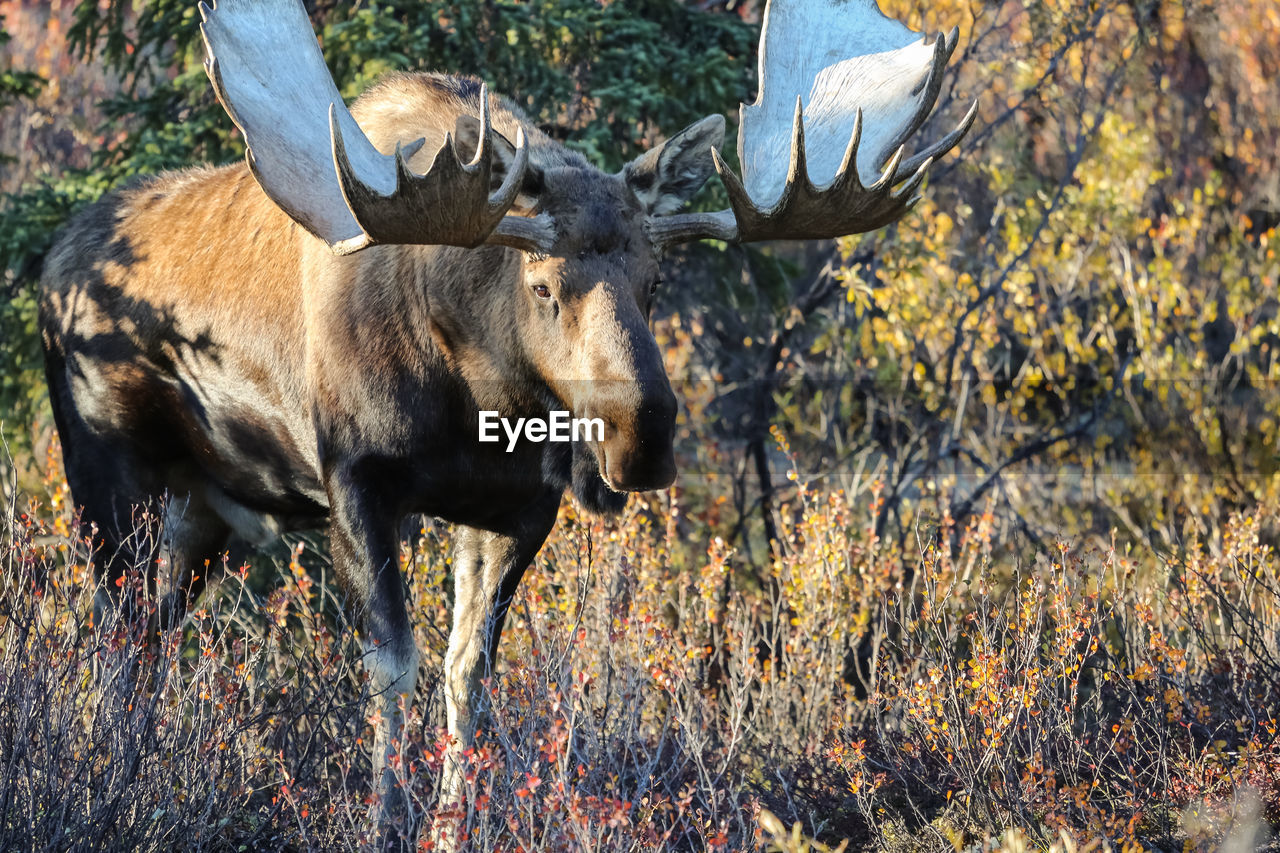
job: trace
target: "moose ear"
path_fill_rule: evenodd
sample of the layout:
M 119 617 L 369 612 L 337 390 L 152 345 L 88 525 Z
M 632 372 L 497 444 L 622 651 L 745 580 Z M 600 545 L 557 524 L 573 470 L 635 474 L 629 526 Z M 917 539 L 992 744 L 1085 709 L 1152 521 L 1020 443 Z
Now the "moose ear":
M 501 187 L 515 159 L 516 147 L 504 136 L 491 128 L 492 159 L 490 191 L 494 192 Z M 456 120 L 454 135 L 456 151 L 463 162 L 469 162 L 476 152 L 480 136 L 481 124 L 477 116 L 461 115 Z M 512 206 L 513 212 L 530 212 L 538 205 L 538 195 L 542 181 L 541 172 L 530 162 L 526 168 L 523 184 Z
M 637 158 L 623 168 L 623 177 L 630 189 L 650 215 L 665 215 L 676 211 L 698 191 L 714 170 L 711 148 L 719 149 L 724 142 L 725 124 L 724 116 L 714 115 L 694 123 L 658 147 Z

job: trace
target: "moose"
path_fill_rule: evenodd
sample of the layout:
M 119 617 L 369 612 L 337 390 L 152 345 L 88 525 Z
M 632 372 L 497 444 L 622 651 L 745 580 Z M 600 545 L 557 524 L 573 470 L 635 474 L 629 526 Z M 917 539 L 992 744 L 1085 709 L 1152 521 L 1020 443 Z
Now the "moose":
M 473 78 L 434 73 L 392 73 L 347 107 L 336 89 L 300 0 L 221 0 L 200 8 L 211 86 L 247 144 L 246 162 L 166 173 L 114 191 L 73 218 L 48 254 L 41 284 L 40 323 L 50 391 L 69 484 L 106 576 L 163 561 L 178 594 L 166 618 L 175 622 L 225 555 L 297 529 L 327 528 L 335 569 L 368 647 L 365 662 L 380 721 L 373 753 L 375 783 L 386 800 L 395 796 L 388 760 L 415 689 L 418 662 L 398 559 L 400 522 L 411 513 L 433 516 L 456 525 L 453 614 L 442 681 L 455 757 L 477 734 L 480 682 L 493 665 L 507 604 L 552 527 L 566 488 L 590 512 L 617 513 L 631 492 L 664 489 L 676 478 L 673 438 L 678 406 L 649 325 L 664 249 L 693 240 L 825 239 L 880 228 L 910 211 L 930 164 L 957 144 L 973 123 L 976 104 L 955 130 L 908 158 L 903 149 L 933 109 L 957 33 L 929 39 L 882 14 L 874 0 L 773 0 L 764 17 L 757 100 L 740 111 L 739 176 L 720 155 L 726 120 L 708 116 L 609 175 L 545 135 L 513 104 Z M 482 412 L 513 419 L 564 413 L 601 422 L 604 430 L 567 442 L 478 440 Z M 730 208 L 712 213 L 679 212 L 715 171 L 725 186 Z M 153 546 L 131 535 L 136 507 L 158 501 L 163 533 Z M 445 765 L 445 798 L 463 794 L 457 760 Z

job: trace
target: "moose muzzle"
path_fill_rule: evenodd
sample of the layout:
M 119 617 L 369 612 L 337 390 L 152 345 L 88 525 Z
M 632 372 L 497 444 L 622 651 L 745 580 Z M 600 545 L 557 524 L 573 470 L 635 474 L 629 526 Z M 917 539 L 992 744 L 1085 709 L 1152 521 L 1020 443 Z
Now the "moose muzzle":
M 642 491 L 666 488 L 674 481 L 676 473 L 673 445 L 677 403 L 666 377 L 657 379 L 593 382 L 583 409 L 587 417 L 600 418 L 604 423 L 604 440 L 593 444 L 602 479 L 614 491 Z

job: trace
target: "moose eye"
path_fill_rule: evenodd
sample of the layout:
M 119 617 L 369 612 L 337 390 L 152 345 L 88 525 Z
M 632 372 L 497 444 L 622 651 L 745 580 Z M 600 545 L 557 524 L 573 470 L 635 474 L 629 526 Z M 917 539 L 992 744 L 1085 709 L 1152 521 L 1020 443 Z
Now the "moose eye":
M 649 288 L 649 292 L 650 296 L 655 295 L 663 281 L 663 279 L 659 278 L 654 280 L 651 284 Z
M 533 290 L 536 296 L 541 299 L 550 299 L 551 295 L 550 289 L 545 285 L 540 284 L 534 286 Z

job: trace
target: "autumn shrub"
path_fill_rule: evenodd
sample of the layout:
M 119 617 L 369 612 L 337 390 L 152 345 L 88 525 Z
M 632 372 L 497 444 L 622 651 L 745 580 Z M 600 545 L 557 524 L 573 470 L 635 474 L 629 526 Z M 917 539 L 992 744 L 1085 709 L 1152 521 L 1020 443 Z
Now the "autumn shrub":
M 527 850 L 556 847 L 543 816 L 562 814 L 564 793 L 586 783 L 602 755 L 616 761 L 606 773 L 624 803 L 674 803 L 672 814 L 723 815 L 725 834 L 710 834 L 716 824 L 676 822 L 670 835 L 610 835 L 604 849 L 674 846 L 752 848 L 762 840 L 753 821 L 765 808 L 829 841 L 851 839 L 862 847 L 944 849 L 1002 837 L 1096 849 L 1158 843 L 1211 847 L 1238 833 L 1241 814 L 1259 839 L 1280 814 L 1280 743 L 1276 738 L 1277 566 L 1272 548 L 1274 505 L 1233 517 L 1226 540 L 1192 545 L 1177 555 L 1111 548 L 1077 552 L 1064 542 L 1018 571 L 993 562 L 995 518 L 987 511 L 959 527 L 945 517 L 910 550 L 900 551 L 876 534 L 882 499 L 854 508 L 840 492 L 819 492 L 797 481 L 795 495 L 778 513 L 779 538 L 770 571 L 762 578 L 734 577 L 746 567 L 721 538 L 690 554 L 680 497 L 637 505 L 616 525 L 583 518 L 567 508 L 546 553 L 521 590 L 503 651 L 509 669 L 492 696 L 498 714 L 487 744 L 501 744 L 510 763 L 532 744 L 564 744 L 558 758 L 523 759 L 515 813 L 506 828 L 541 827 L 522 843 Z M 511 731 L 538 707 L 554 709 L 549 729 Z M 522 789 L 532 798 L 550 778 L 552 799 L 530 810 L 519 809 Z M 860 683 L 857 656 L 867 639 L 873 651 L 868 684 Z
M 447 745 L 438 685 L 449 616 L 449 531 L 429 524 L 401 555 L 424 671 L 393 765 L 407 794 L 408 813 L 384 842 L 393 849 L 420 849 L 444 831 L 472 850 L 693 850 L 790 849 L 792 835 L 773 830 L 798 820 L 805 838 L 866 849 L 946 849 L 980 843 L 1076 844 L 1085 848 L 1186 844 L 1207 848 L 1245 831 L 1260 839 L 1280 815 L 1280 749 L 1276 729 L 1279 600 L 1272 503 L 1232 517 L 1227 536 L 1163 555 L 1123 547 L 1076 551 L 1066 542 L 1021 567 L 996 563 L 990 512 L 958 524 L 943 515 L 906 551 L 878 535 L 879 491 L 857 506 L 842 492 L 813 489 L 792 469 L 793 497 L 776 508 L 777 539 L 767 571 L 756 573 L 723 538 L 697 539 L 679 490 L 635 498 L 621 519 L 602 521 L 565 504 L 555 532 L 518 591 L 484 700 L 491 712 L 466 763 L 467 795 L 462 803 L 441 802 L 438 788 Z M 352 848 L 372 840 L 369 723 L 358 633 L 348 623 L 321 547 L 298 539 L 267 569 L 231 566 L 181 626 L 149 636 L 154 599 L 134 566 L 113 592 L 136 608 L 94 607 L 93 560 L 78 539 L 65 485 L 52 470 L 45 495 L 9 508 L 0 591 L 0 841 L 6 849 Z M 144 512 L 138 535 L 155 530 Z
M 326 559 L 301 542 L 264 578 L 245 567 L 225 567 L 225 577 L 178 628 L 156 629 L 157 597 L 145 584 L 143 566 L 129 567 L 116 590 L 104 589 L 78 536 L 65 485 L 50 479 L 48 494 L 8 513 L 0 601 L 0 843 L 6 849 L 219 849 L 225 847 L 347 849 L 373 840 L 368 723 L 357 633 L 350 628 L 326 579 Z M 394 763 L 409 796 L 410 816 L 387 841 L 391 847 L 415 847 L 432 825 L 447 824 L 470 849 L 718 849 L 753 833 L 753 803 L 740 784 L 733 735 L 721 735 L 714 703 L 701 692 L 700 656 L 688 656 L 687 634 L 668 625 L 660 607 L 667 588 L 658 556 L 665 540 L 637 517 L 611 535 L 567 508 L 553 551 L 557 568 L 532 578 L 516 607 L 498 674 L 486 685 L 493 713 L 477 748 L 466 755 L 469 789 L 465 803 L 440 803 L 438 785 L 447 742 L 435 689 L 447 631 L 447 533 L 430 528 L 403 559 L 424 658 L 424 694 L 414 706 Z M 597 537 L 637 552 L 613 565 L 595 549 Z M 137 536 L 155 535 L 154 514 L 139 513 Z M 106 593 L 133 606 L 103 605 Z
M 1199 548 L 1157 561 L 1166 572 L 1154 583 L 1147 564 L 1113 548 L 1080 554 L 1064 543 L 1023 569 L 1006 575 L 991 565 L 991 517 L 981 515 L 953 539 L 945 521 L 908 587 L 886 597 L 868 723 L 852 728 L 831 754 L 848 773 L 849 791 L 869 822 L 905 824 L 934 835 L 940 845 L 1018 826 L 1040 844 L 1051 844 L 1063 833 L 1134 849 L 1153 843 L 1219 843 L 1230 821 L 1191 829 L 1187 810 L 1245 795 L 1260 797 L 1268 821 L 1280 816 L 1276 703 L 1280 682 L 1274 622 L 1280 610 L 1275 553 L 1260 537 L 1274 522 L 1274 506 L 1231 518 L 1222 552 L 1212 557 Z
M 359 796 L 340 797 L 348 783 L 349 751 L 337 747 L 358 736 L 363 724 L 348 632 L 332 632 L 318 624 L 319 610 L 308 597 L 306 575 L 294 561 L 269 596 L 258 601 L 239 569 L 191 615 L 185 628 L 152 634 L 157 601 L 144 582 L 143 566 L 129 566 L 113 591 L 94 579 L 91 554 L 75 534 L 65 486 L 56 486 L 45 500 L 7 513 L 0 567 L 0 848 L 18 850 L 114 850 L 223 849 L 231 841 L 271 849 L 297 836 L 310 808 L 324 816 L 321 825 L 301 835 L 322 848 L 362 820 Z M 316 785 L 318 801 L 298 803 L 288 792 L 296 785 Z M 139 517 L 138 536 L 154 534 L 153 518 Z M 94 598 L 112 598 L 134 606 L 94 606 Z M 367 785 L 366 770 L 350 787 L 361 792 Z

